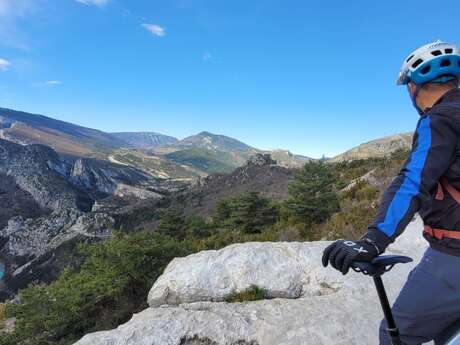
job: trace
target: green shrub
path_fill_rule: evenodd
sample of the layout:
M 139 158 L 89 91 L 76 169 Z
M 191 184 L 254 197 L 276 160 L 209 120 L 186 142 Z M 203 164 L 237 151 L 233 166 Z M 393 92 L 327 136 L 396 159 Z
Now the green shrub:
M 339 213 L 335 214 L 326 222 L 318 226 L 317 232 L 314 240 L 324 239 L 333 240 L 341 238 L 356 239 L 363 235 L 367 228 L 372 222 L 377 212 L 377 209 L 374 203 L 363 202 L 348 205 Z
M 351 202 L 364 201 L 371 202 L 376 201 L 380 194 L 379 189 L 371 185 L 367 182 L 363 180 L 358 180 L 352 187 L 345 191 L 341 193 L 340 198 L 342 202 L 347 199 Z

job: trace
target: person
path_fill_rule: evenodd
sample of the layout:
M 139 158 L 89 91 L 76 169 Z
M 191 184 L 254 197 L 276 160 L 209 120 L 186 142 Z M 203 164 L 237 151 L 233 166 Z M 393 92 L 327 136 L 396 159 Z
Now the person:
M 392 308 L 403 344 L 416 345 L 435 340 L 436 345 L 440 333 L 460 318 L 460 138 L 460 51 L 457 46 L 445 42 L 435 41 L 416 50 L 405 59 L 397 83 L 406 86 L 413 104 L 420 115 L 414 136 L 410 155 L 398 175 L 386 190 L 374 221 L 359 240 L 337 240 L 324 250 L 322 262 L 325 267 L 329 264 L 346 275 L 353 261 L 370 261 L 384 252 L 389 244 L 395 241 L 418 211 L 424 223 L 423 235 L 430 245 L 419 263 L 411 272 Z M 386 322 L 382 321 L 380 328 L 380 345 L 392 344 L 386 332 Z

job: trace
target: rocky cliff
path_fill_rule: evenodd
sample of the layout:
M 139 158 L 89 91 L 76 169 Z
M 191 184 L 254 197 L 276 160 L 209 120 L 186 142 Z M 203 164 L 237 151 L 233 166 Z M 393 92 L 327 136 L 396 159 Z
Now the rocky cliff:
M 173 260 L 159 279 L 155 282 L 148 296 L 149 308 L 133 316 L 131 320 L 115 329 L 86 335 L 76 345 L 82 345 L 238 345 L 373 345 L 378 343 L 377 336 L 378 324 L 382 317 L 377 296 L 371 279 L 360 274 L 352 273 L 344 276 L 331 268 L 323 269 L 320 258 L 327 242 L 306 243 L 257 243 L 235 244 L 218 251 L 206 251 Z M 398 266 L 385 275 L 384 279 L 391 301 L 395 298 L 411 269 L 419 259 L 427 245 L 421 236 L 422 222 L 417 218 L 391 248 L 391 252 L 411 256 L 415 259 L 414 263 Z M 268 299 L 253 302 L 227 303 L 223 301 L 228 294 L 243 291 L 254 285 L 266 290 Z
M 92 205 L 92 201 L 85 193 L 74 188 L 70 182 L 62 178 L 61 174 L 65 173 L 66 169 L 65 165 L 55 151 L 45 146 L 39 145 L 34 145 L 24 146 L 0 139 L 0 173 L 13 178 L 15 182 L 22 190 L 27 191 L 42 208 L 53 210 L 64 208 L 74 208 L 82 210 L 90 210 Z
M 42 145 L 32 145 L 24 146 L 0 139 L 0 200 L 4 202 L 0 214 L 0 259 L 5 262 L 6 274 L 4 278 L 6 285 L 0 292 L 0 299 L 35 280 L 47 282 L 54 280 L 62 269 L 76 261 L 75 244 L 82 242 L 89 242 L 103 239 L 110 235 L 115 221 L 110 214 L 93 207 L 95 202 L 109 196 L 126 197 L 138 199 L 158 199 L 171 188 L 167 183 L 157 180 L 134 168 L 94 159 L 80 159 L 63 158 L 50 148 Z

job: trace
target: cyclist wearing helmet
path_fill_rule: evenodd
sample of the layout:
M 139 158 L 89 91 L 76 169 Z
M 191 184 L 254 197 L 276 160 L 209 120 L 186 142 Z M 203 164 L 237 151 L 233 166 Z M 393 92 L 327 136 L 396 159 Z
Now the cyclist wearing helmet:
M 339 240 L 327 247 L 323 254 L 323 266 L 329 264 L 346 275 L 353 261 L 369 261 L 381 254 L 404 230 L 417 211 L 425 222 L 423 236 L 429 241 L 430 245 L 419 264 L 413 269 L 393 306 L 393 311 L 403 344 L 416 345 L 435 340 L 439 333 L 460 318 L 460 92 L 458 88 L 460 75 L 460 49 L 453 44 L 437 41 L 419 48 L 410 55 L 403 64 L 397 84 L 406 85 L 412 101 L 420 116 L 414 136 L 411 152 L 401 171 L 385 192 L 377 216 L 363 237 L 359 241 Z M 380 329 L 380 345 L 391 344 L 386 332 L 386 322 L 382 321 Z

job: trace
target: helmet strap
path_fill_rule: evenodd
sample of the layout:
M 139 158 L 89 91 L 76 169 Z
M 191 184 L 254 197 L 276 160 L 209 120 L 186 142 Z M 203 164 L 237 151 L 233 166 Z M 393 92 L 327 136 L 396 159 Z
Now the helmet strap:
M 411 98 L 413 105 L 419 114 L 422 115 L 424 114 L 424 111 L 418 106 L 417 102 L 417 98 L 423 86 L 418 84 L 417 83 L 416 88 L 413 94 L 411 94 Z

